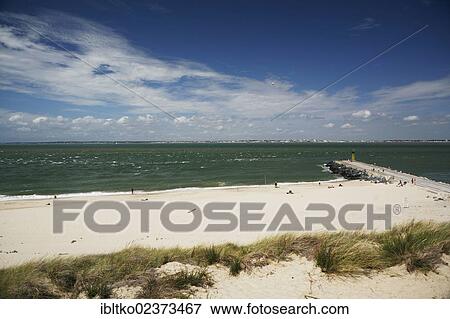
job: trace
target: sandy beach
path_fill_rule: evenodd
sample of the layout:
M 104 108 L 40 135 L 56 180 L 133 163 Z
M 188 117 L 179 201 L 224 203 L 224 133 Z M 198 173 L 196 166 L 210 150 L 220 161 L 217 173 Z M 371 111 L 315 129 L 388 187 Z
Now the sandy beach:
M 114 252 L 132 246 L 155 247 L 190 247 L 200 244 L 219 244 L 229 242 L 240 244 L 250 243 L 276 233 L 272 231 L 252 232 L 233 231 L 229 232 L 203 232 L 205 225 L 208 221 L 204 218 L 197 231 L 184 233 L 169 232 L 158 223 L 158 212 L 150 216 L 150 233 L 140 233 L 140 220 L 137 215 L 132 215 L 130 224 L 124 231 L 114 234 L 97 234 L 88 229 L 81 218 L 64 225 L 64 233 L 52 234 L 52 200 L 36 200 L 12 200 L 0 202 L 0 267 L 4 268 L 49 257 L 61 257 Z M 395 266 L 367 276 L 346 277 L 330 276 L 322 272 L 312 261 L 300 256 L 293 256 L 288 261 L 276 262 L 232 277 L 226 267 L 219 265 L 208 266 L 207 270 L 215 284 L 208 288 L 197 288 L 192 295 L 199 298 L 444 298 L 450 296 L 450 277 L 449 256 L 443 255 L 444 263 L 434 272 L 428 274 L 408 272 L 404 265 Z M 382 212 L 386 204 L 399 205 L 401 212 L 392 216 L 392 224 L 397 225 L 413 220 L 429 220 L 437 222 L 450 222 L 450 204 L 448 196 L 412 184 L 400 187 L 390 184 L 377 184 L 364 181 L 330 181 L 309 183 L 281 184 L 275 189 L 273 185 L 179 190 L 122 195 L 74 197 L 70 199 L 94 201 L 104 200 L 131 201 L 190 201 L 202 207 L 210 201 L 233 202 L 266 202 L 263 221 L 269 222 L 282 204 L 288 203 L 300 218 L 318 213 L 304 210 L 309 203 L 327 203 L 338 209 L 347 203 L 369 203 L 374 205 L 375 212 Z M 114 223 L 118 218 L 117 214 L 100 210 L 95 217 L 99 223 Z M 193 218 L 188 214 L 175 212 L 172 217 L 175 222 L 187 223 Z M 134 298 L 136 289 L 130 291 L 123 287 L 114 296 L 118 298 Z M 353 212 L 346 216 L 349 222 L 363 222 L 365 213 Z M 166 268 L 184 269 L 185 265 L 169 263 L 161 267 L 162 272 Z M 384 230 L 384 223 L 375 222 L 376 230 Z M 314 226 L 313 231 L 324 231 L 320 226 Z M 336 229 L 342 228 L 336 223 Z M 287 194 L 290 189 L 293 194 Z
M 150 233 L 141 233 L 138 212 L 131 216 L 130 224 L 124 231 L 114 234 L 102 234 L 94 233 L 85 226 L 81 217 L 72 222 L 65 222 L 63 234 L 52 234 L 52 200 L 0 201 L 0 268 L 16 265 L 26 261 L 35 260 L 47 257 L 104 253 L 116 251 L 134 245 L 149 247 L 188 247 L 192 245 L 230 242 L 243 244 L 257 240 L 269 235 L 275 235 L 274 231 L 252 232 L 203 232 L 207 220 L 203 218 L 201 226 L 194 232 L 180 233 L 169 232 L 158 223 L 158 213 L 150 216 Z M 132 201 L 150 200 L 155 201 L 190 201 L 202 207 L 208 202 L 214 201 L 229 202 L 265 202 L 263 221 L 270 222 L 282 204 L 289 203 L 300 219 L 305 216 L 311 216 L 318 213 L 304 210 L 309 203 L 327 203 L 338 209 L 347 203 L 373 203 L 375 212 L 383 212 L 385 204 L 398 205 L 402 208 L 400 214 L 391 216 L 393 225 L 413 220 L 431 220 L 439 222 L 450 221 L 450 204 L 448 199 L 438 200 L 440 195 L 417 186 L 409 185 L 400 188 L 393 185 L 377 184 L 361 181 L 335 181 L 318 183 L 280 184 L 280 188 L 274 188 L 273 185 L 224 188 L 195 189 L 179 190 L 130 195 L 78 197 L 72 199 L 95 201 L 103 200 Z M 113 223 L 119 218 L 117 214 L 100 211 L 94 216 L 99 223 Z M 192 218 L 189 214 L 176 212 L 172 214 L 173 220 L 182 223 L 188 223 Z M 348 220 L 352 222 L 361 222 L 364 214 L 353 212 L 348 214 Z M 384 224 L 375 222 L 375 228 L 384 230 Z M 318 225 L 314 225 L 313 230 L 324 230 Z M 295 194 L 285 194 L 290 190 Z

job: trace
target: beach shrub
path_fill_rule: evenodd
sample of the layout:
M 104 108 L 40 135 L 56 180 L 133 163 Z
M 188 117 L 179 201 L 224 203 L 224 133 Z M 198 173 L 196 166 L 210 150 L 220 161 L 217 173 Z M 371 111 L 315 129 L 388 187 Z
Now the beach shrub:
M 200 287 L 208 285 L 210 283 L 209 276 L 206 270 L 203 269 L 198 271 L 190 271 L 192 272 L 184 271 L 180 272 L 174 275 L 169 276 L 165 279 L 172 283 L 175 288 L 180 289 L 186 289 L 191 286 Z
M 312 260 L 314 258 L 318 251 L 322 241 L 318 236 L 307 234 L 298 237 L 293 241 L 291 245 L 292 253 L 302 256 L 306 257 L 308 260 Z
M 371 270 L 384 268 L 386 265 L 382 257 L 379 244 L 371 240 L 364 238 L 364 234 L 340 232 L 335 234 L 325 236 L 320 244 L 315 257 L 316 264 L 322 271 L 327 273 L 348 274 L 360 274 Z
M 103 282 L 99 279 L 88 283 L 84 286 L 84 291 L 86 292 L 86 296 L 89 298 L 98 298 L 102 299 L 109 298 L 111 295 L 111 288 L 109 284 Z
M 335 253 L 334 248 L 330 246 L 324 244 L 320 246 L 318 251 L 316 257 L 315 256 L 317 266 L 320 267 L 323 272 L 329 273 L 336 272 L 338 268 L 337 265 Z
M 221 257 L 221 249 L 213 245 L 210 246 L 202 249 L 202 257 L 206 260 L 206 264 L 208 265 L 212 265 L 217 263 L 220 261 Z
M 423 271 L 421 272 L 435 271 L 438 265 L 443 263 L 442 258 L 442 251 L 440 246 L 434 246 L 429 248 L 422 252 L 418 252 L 409 256 L 405 261 L 406 267 L 409 272 L 412 272 L 418 270 Z
M 249 251 L 266 255 L 268 258 L 279 261 L 281 260 L 285 260 L 288 256 L 294 252 L 294 244 L 299 235 L 291 234 L 284 234 L 281 235 L 265 238 L 253 244 L 249 245 Z
M 229 263 L 229 269 L 230 275 L 235 276 L 237 276 L 241 271 L 243 269 L 242 264 L 241 258 L 238 257 L 232 258 Z
M 15 286 L 9 290 L 9 298 L 30 299 L 51 299 L 60 298 L 61 294 L 55 286 L 51 284 L 51 281 L 47 278 L 35 278 L 32 280 L 24 282 L 20 285 Z
M 386 261 L 390 266 L 399 264 L 408 261 L 410 262 L 415 260 L 415 264 L 420 265 L 420 261 L 431 260 L 431 256 L 436 254 L 449 253 L 450 231 L 450 223 L 444 223 L 440 224 L 429 222 L 416 222 L 412 221 L 411 223 L 396 226 L 390 231 L 379 234 L 379 241 L 382 247 L 383 255 Z
M 58 298 L 58 292 L 56 288 L 53 284 L 52 286 L 51 280 L 38 271 L 35 263 L 31 262 L 18 266 L 4 269 L 0 269 L 0 298 L 25 298 L 29 299 L 40 298 L 44 299 L 49 298 Z
M 188 298 L 190 293 L 189 288 L 193 286 L 198 287 L 206 287 L 212 284 L 211 280 L 206 270 L 202 269 L 203 270 L 189 272 L 187 271 L 182 271 L 178 273 L 162 277 L 156 276 L 154 272 L 150 273 L 145 277 L 145 281 L 143 285 L 143 289 L 139 296 L 141 298 L 161 299 L 166 298 Z

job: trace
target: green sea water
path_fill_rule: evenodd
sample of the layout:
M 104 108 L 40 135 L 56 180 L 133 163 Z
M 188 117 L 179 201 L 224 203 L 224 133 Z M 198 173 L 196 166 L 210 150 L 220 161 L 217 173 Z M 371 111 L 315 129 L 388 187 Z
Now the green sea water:
M 177 188 L 261 184 L 265 183 L 328 180 L 336 178 L 320 166 L 330 160 L 349 158 L 353 148 L 356 152 L 358 160 L 385 166 L 444 182 L 450 183 L 450 143 L 276 143 L 232 143 L 129 144 L 54 144 L 0 145 L 0 195 L 62 194 L 75 193 L 128 191 L 132 188 L 147 191 Z

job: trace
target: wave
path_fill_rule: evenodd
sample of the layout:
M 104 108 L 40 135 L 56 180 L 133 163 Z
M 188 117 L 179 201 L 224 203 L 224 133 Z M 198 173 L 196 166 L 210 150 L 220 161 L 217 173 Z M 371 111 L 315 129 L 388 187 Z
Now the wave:
M 323 164 L 319 165 L 316 166 L 320 166 L 318 167 L 322 168 L 322 172 L 332 173 L 332 171 L 325 165 L 327 164 Z

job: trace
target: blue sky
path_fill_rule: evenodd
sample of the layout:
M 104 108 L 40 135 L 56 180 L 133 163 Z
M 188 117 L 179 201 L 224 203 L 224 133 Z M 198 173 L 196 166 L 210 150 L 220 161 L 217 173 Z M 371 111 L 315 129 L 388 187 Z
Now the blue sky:
M 307 138 L 359 140 L 364 139 L 450 138 L 450 4 L 445 1 L 264 1 L 109 1 L 3 1 L 0 7 L 0 141 L 119 140 L 299 139 Z M 319 89 L 425 25 L 427 28 L 325 91 Z M 274 116 L 312 94 L 316 95 L 283 116 L 271 121 Z M 168 112 L 169 116 L 150 105 L 148 100 Z M 146 102 L 123 86 L 144 97 Z

